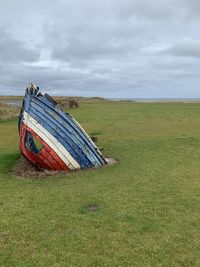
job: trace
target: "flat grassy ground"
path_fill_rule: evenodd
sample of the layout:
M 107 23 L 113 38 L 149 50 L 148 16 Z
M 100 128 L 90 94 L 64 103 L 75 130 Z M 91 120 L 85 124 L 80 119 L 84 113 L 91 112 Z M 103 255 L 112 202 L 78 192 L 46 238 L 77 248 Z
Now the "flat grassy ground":
M 105 168 L 76 172 L 69 175 L 53 177 L 41 180 L 25 180 L 12 177 L 9 173 L 19 156 L 18 145 L 17 119 L 0 123 L 0 266 L 13 266 L 17 267 L 30 266 L 154 266 L 200 266 L 200 103 L 167 103 L 147 104 L 115 102 L 82 103 L 80 108 L 71 112 L 90 134 L 97 135 L 99 140 L 99 146 L 104 146 L 104 155 L 118 159 L 118 164 Z M 95 212 L 93 208 L 86 209 L 89 205 L 98 207 Z

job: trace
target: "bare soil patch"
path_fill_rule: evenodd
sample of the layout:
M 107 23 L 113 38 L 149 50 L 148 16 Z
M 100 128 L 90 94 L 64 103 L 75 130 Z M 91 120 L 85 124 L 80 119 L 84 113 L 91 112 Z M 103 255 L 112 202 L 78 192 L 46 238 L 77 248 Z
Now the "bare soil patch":
M 57 171 L 41 170 L 37 168 L 27 161 L 25 158 L 21 157 L 17 162 L 12 172 L 12 174 L 19 178 L 34 179 L 41 179 L 46 178 L 49 176 L 54 176 L 60 174 L 66 174 L 67 172 L 62 171 Z
M 13 175 L 19 178 L 28 179 L 44 179 L 50 176 L 63 175 L 71 174 L 69 173 L 71 172 L 61 171 L 57 171 L 41 170 L 32 165 L 32 164 L 25 159 L 26 158 L 21 157 L 17 162 L 14 168 L 13 167 L 12 173 Z M 106 167 L 114 165 L 116 162 L 117 161 L 111 158 L 106 158 L 107 163 L 108 164 L 102 167 Z M 93 170 L 95 169 L 90 169 Z
M 91 203 L 93 204 L 90 204 L 84 207 L 83 210 L 83 211 L 91 213 L 93 212 L 97 212 L 101 207 L 101 205 L 96 203 Z

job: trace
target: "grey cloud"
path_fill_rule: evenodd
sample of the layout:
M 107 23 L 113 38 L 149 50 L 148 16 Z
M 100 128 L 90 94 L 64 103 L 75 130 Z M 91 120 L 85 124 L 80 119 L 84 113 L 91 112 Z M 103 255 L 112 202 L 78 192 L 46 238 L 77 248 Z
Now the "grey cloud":
M 163 20 L 173 16 L 178 12 L 180 13 L 180 9 L 173 8 L 171 7 L 178 4 L 173 1 L 167 0 L 158 1 L 150 0 L 149 1 L 143 0 L 137 0 L 131 1 L 133 0 L 127 0 L 121 7 L 119 4 L 119 7 L 117 11 L 119 18 L 128 19 L 132 17 L 148 20 Z
M 93 38 L 92 36 L 86 39 L 84 38 L 82 39 L 78 37 L 73 37 L 73 36 L 67 40 L 66 41 L 66 46 L 60 47 L 58 46 L 52 49 L 52 57 L 53 59 L 57 59 L 63 61 L 68 61 L 76 59 L 81 60 L 81 59 L 88 60 L 95 58 L 105 58 L 117 56 L 123 54 L 123 56 L 130 54 L 132 49 L 135 50 L 135 46 L 131 47 L 131 44 L 127 43 L 123 43 L 117 42 L 111 40 L 99 38 Z
M 5 63 L 5 64 L 9 62 L 31 62 L 36 61 L 38 60 L 40 56 L 40 52 L 35 49 L 26 47 L 26 46 L 23 42 L 16 39 L 11 36 L 8 32 L 4 31 L 1 28 L 0 48 L 0 61 Z
M 112 97 L 177 97 L 200 96 L 199 62 L 200 52 L 199 30 L 200 24 L 199 16 L 200 12 L 200 5 L 198 0 L 164 0 L 160 1 L 150 0 L 109 0 L 105 1 L 85 0 L 58 0 L 51 3 L 46 0 L 37 0 L 30 2 L 23 0 L 13 1 L 9 0 L 5 1 L 0 0 L 1 7 L 0 14 L 1 35 L 0 42 L 0 94 L 23 94 L 25 86 L 31 81 L 38 83 L 40 87 L 53 94 L 80 95 L 94 95 Z
M 199 58 L 200 56 L 200 40 L 188 39 L 184 39 L 180 41 L 179 42 L 172 45 L 168 48 L 163 51 L 170 54 L 171 54 L 175 56 L 186 57 L 190 57 Z

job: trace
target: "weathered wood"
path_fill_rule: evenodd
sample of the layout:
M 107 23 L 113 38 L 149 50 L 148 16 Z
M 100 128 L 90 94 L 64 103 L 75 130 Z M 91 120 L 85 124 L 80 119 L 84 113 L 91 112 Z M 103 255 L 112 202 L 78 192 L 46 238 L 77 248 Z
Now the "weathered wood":
M 71 115 L 65 113 L 58 107 L 56 102 L 48 95 L 43 95 L 39 92 L 39 88 L 32 84 L 27 88 L 19 118 L 20 144 L 21 153 L 31 162 L 38 167 L 55 170 L 67 170 L 65 169 L 74 170 L 84 168 L 94 168 L 106 164 L 106 161 L 100 151 L 94 143 L 96 139 L 92 140 L 85 131 Z M 33 139 L 36 138 L 44 146 L 40 149 L 37 149 Z

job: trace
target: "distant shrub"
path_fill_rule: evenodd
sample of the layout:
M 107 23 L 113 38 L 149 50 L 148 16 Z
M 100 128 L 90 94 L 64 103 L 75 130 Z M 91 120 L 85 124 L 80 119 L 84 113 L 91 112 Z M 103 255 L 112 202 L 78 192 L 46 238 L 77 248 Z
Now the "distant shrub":
M 78 108 L 79 106 L 79 105 L 78 101 L 72 98 L 68 97 L 60 97 L 56 99 L 56 101 L 60 107 L 65 109 L 66 107 L 67 109 Z
M 78 108 L 79 107 L 79 103 L 75 100 L 73 99 L 69 99 L 69 108 Z

